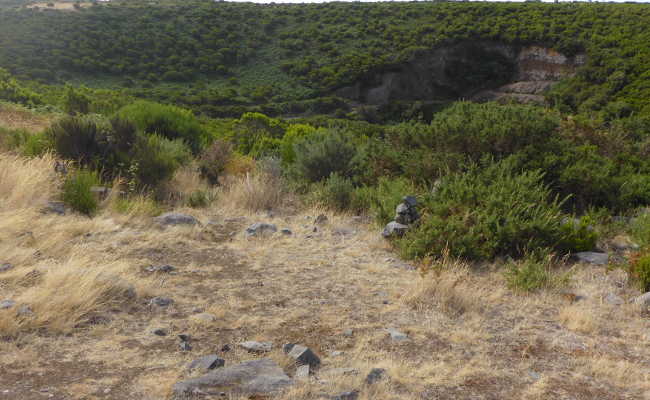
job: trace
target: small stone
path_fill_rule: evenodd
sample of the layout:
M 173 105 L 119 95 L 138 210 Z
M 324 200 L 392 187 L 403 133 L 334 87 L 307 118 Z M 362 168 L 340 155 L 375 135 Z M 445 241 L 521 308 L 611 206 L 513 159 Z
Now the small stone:
M 165 297 L 155 297 L 150 300 L 150 304 L 162 307 L 166 307 L 173 303 L 173 300 L 169 298 Z
M 284 228 L 282 230 L 281 228 L 281 233 L 286 236 L 289 236 L 293 234 L 293 233 L 290 229 Z
M 303 365 L 302 365 L 297 368 L 295 373 L 294 378 L 299 379 L 305 379 L 309 377 L 310 371 L 310 366 L 307 364 Z
M 537 380 L 541 379 L 541 375 L 538 373 L 534 371 L 529 371 L 529 375 L 533 381 L 539 381 Z
M 404 235 L 408 231 L 409 227 L 406 225 L 393 221 L 388 223 L 382 233 L 382 236 L 386 238 L 393 237 L 400 237 Z
M 331 397 L 332 400 L 357 400 L 359 396 L 359 391 L 355 390 L 354 391 L 350 391 L 341 393 L 335 396 Z
M 619 296 L 612 293 L 611 293 L 607 295 L 604 300 L 609 304 L 614 305 L 620 305 L 624 304 L 624 300 Z
M 340 351 L 332 351 L 331 353 L 330 351 L 330 356 L 333 357 L 338 357 L 344 354 L 344 352 Z
M 192 346 L 186 341 L 182 341 L 179 346 L 182 351 L 190 351 L 192 350 Z
M 157 266 L 150 266 L 145 269 L 148 272 L 155 272 L 168 273 L 174 271 L 175 271 L 176 268 L 170 265 L 161 265 Z
M 574 255 L 578 260 L 578 261 L 591 264 L 600 265 L 607 265 L 609 260 L 609 256 L 605 253 L 591 252 L 579 252 Z
M 297 363 L 302 364 L 306 364 L 313 368 L 314 368 L 320 365 L 320 361 L 319 357 L 314 354 L 313 351 L 305 346 L 299 345 L 294 345 L 288 354 L 288 356 L 294 359 Z
M 4 263 L 0 264 L 0 272 L 4 272 L 8 271 L 13 268 L 13 265 L 9 263 Z
M 18 310 L 17 313 L 19 316 L 28 316 L 33 314 L 33 312 L 31 308 L 27 305 L 21 305 Z
M 246 341 L 239 344 L 239 346 L 245 349 L 250 352 L 260 353 L 267 352 L 271 351 L 272 347 L 272 343 L 268 342 L 267 342 Z
M 152 329 L 151 333 L 157 336 L 165 336 L 168 334 L 167 330 L 166 330 L 162 328 Z
M 0 309 L 7 309 L 12 307 L 16 304 L 15 301 L 8 299 L 0 302 Z
M 198 224 L 198 220 L 191 215 L 169 212 L 171 213 L 166 213 L 158 217 L 154 218 L 154 221 L 162 225 L 194 225 Z
M 274 224 L 262 223 L 255 223 L 248 227 L 245 233 L 247 237 L 251 237 L 267 235 L 277 232 L 277 228 Z
M 57 201 L 49 201 L 45 207 L 42 210 L 43 213 L 49 213 L 61 215 L 65 215 L 66 211 L 65 205 L 63 202 Z
M 202 313 L 191 316 L 191 319 L 193 319 L 197 321 L 210 323 L 216 321 L 216 316 L 212 314 L 208 313 Z
M 650 306 L 650 292 L 648 292 L 644 294 L 635 298 L 634 302 L 639 305 L 644 306 Z
M 348 337 L 352 337 L 354 333 L 353 329 L 345 329 L 342 333 L 342 335 Z
M 412 196 L 404 196 L 403 198 L 403 202 L 409 206 L 411 208 L 417 206 L 417 201 L 416 197 Z
M 322 375 L 327 376 L 333 377 L 334 376 L 344 376 L 357 375 L 361 372 L 358 369 L 354 368 L 345 367 L 343 368 L 333 368 L 326 370 L 322 372 Z
M 408 336 L 405 334 L 394 328 L 389 328 L 385 330 L 389 333 L 389 334 L 392 340 L 395 341 L 403 341 L 408 340 Z
M 371 385 L 382 380 L 386 377 L 387 373 L 386 369 L 380 368 L 373 368 L 366 377 L 365 382 L 367 385 Z
M 223 367 L 225 364 L 225 360 L 215 355 L 208 355 L 192 361 L 188 367 L 189 370 L 199 369 L 205 371 L 211 370 L 219 367 Z
M 296 344 L 294 343 L 287 343 L 283 345 L 283 351 L 285 354 L 289 354 L 293 348 Z
M 322 214 L 321 214 L 317 216 L 313 224 L 320 225 L 324 224 L 328 222 L 328 218 L 326 215 Z

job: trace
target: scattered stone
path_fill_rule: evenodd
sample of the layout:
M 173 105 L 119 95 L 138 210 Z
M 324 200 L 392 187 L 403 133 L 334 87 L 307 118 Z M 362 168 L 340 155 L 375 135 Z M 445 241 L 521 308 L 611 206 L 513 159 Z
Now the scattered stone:
M 352 337 L 354 333 L 353 329 L 345 329 L 342 333 L 342 335 L 348 337 Z
M 330 351 L 330 356 L 333 357 L 338 357 L 344 354 L 344 352 L 340 351 L 332 351 L 331 353 Z
M 648 292 L 644 294 L 635 298 L 634 302 L 637 304 L 644 306 L 650 306 L 650 292 Z
M 29 316 L 33 314 L 33 312 L 31 308 L 27 305 L 22 305 L 18 308 L 17 315 L 20 316 Z
M 624 304 L 624 300 L 619 296 L 615 294 L 611 293 L 605 297 L 604 301 L 609 304 L 614 305 L 620 305 Z
M 166 307 L 173 303 L 173 301 L 171 298 L 163 297 L 155 297 L 150 300 L 150 304 L 162 307 Z
M 291 349 L 288 354 L 288 356 L 294 359 L 298 363 L 302 365 L 306 364 L 313 368 L 320 366 L 320 361 L 319 357 L 314 354 L 312 350 L 305 346 L 300 345 L 296 344 Z
M 215 355 L 207 355 L 193 361 L 189 364 L 188 369 L 190 370 L 199 369 L 205 371 L 211 370 L 219 367 L 223 367 L 225 364 L 225 360 Z
M 9 263 L 4 263 L 0 264 L 0 272 L 4 272 L 8 271 L 13 268 L 13 265 Z
M 368 385 L 373 385 L 373 384 L 382 380 L 386 378 L 387 374 L 386 370 L 382 368 L 373 368 L 366 377 L 364 382 Z
M 293 234 L 293 233 L 290 229 L 284 228 L 280 230 L 283 235 L 289 236 Z
M 332 230 L 332 234 L 342 236 L 350 236 L 356 234 L 356 231 L 350 228 L 342 227 L 337 227 L 339 228 L 335 228 Z
M 167 336 L 168 333 L 167 330 L 166 330 L 162 328 L 158 328 L 153 330 L 152 329 L 151 333 L 157 336 Z
M 579 252 L 575 253 L 575 257 L 581 262 L 598 265 L 608 265 L 609 257 L 607 253 L 591 252 Z
M 198 220 L 190 215 L 178 213 L 170 212 L 154 218 L 155 222 L 165 226 L 170 225 L 194 225 L 198 224 Z
M 173 386 L 173 391 L 176 396 L 186 396 L 201 390 L 213 388 L 224 392 L 224 395 L 233 394 L 258 395 L 270 395 L 290 386 L 293 382 L 276 362 L 268 358 L 264 358 L 244 362 L 240 364 L 216 369 L 201 377 L 178 382 Z
M 529 375 L 533 381 L 539 381 L 537 380 L 541 379 L 541 375 L 538 373 L 534 371 L 529 371 Z
M 217 317 L 215 315 L 208 313 L 202 313 L 194 315 L 190 318 L 200 322 L 204 322 L 208 323 L 216 321 Z
M 394 328 L 389 328 L 385 330 L 389 333 L 389 334 L 392 340 L 395 341 L 403 341 L 408 340 L 408 335 L 405 334 Z
M 354 391 L 344 392 L 330 398 L 333 400 L 357 400 L 359 396 L 359 391 L 355 390 Z
M 612 239 L 611 244 L 614 249 L 619 251 L 634 250 L 639 250 L 639 245 L 631 241 L 629 237 L 623 235 L 619 235 Z
M 191 351 L 192 347 L 189 342 L 190 342 L 190 336 L 186 334 L 181 334 L 177 336 L 180 338 L 180 343 L 179 345 L 182 351 Z
M 297 368 L 295 373 L 294 376 L 295 379 L 305 379 L 309 377 L 310 371 L 310 366 L 307 364 L 303 365 L 302 365 Z
M 386 238 L 395 237 L 400 237 L 404 235 L 408 230 L 410 228 L 406 225 L 393 221 L 388 223 L 385 227 L 383 233 L 382 231 L 382 236 Z
M 268 235 L 277 232 L 277 228 L 274 224 L 262 223 L 256 223 L 249 226 L 246 230 L 246 236 L 249 237 Z
M 267 352 L 271 351 L 272 347 L 272 343 L 268 342 L 267 342 L 246 341 L 239 344 L 239 346 L 245 349 L 250 352 L 260 353 Z
M 318 225 L 322 225 L 328 222 L 328 218 L 326 215 L 322 214 L 321 214 L 317 216 L 314 222 L 314 224 Z
M 222 346 L 221 351 L 223 352 L 227 352 L 231 350 L 231 348 L 229 344 L 226 344 Z
M 155 272 L 168 273 L 174 271 L 175 271 L 176 268 L 170 265 L 161 265 L 157 266 L 150 266 L 144 269 L 148 272 L 154 273 Z
M 48 214 L 52 214 L 65 215 L 66 213 L 65 203 L 58 201 L 48 201 L 47 205 L 42 209 L 42 213 Z
M 283 345 L 283 351 L 285 354 L 289 354 L 293 348 L 296 344 L 294 343 L 287 343 Z
M 343 368 L 334 368 L 328 369 L 322 372 L 321 374 L 325 376 L 344 376 L 357 375 L 361 372 L 358 369 L 354 368 L 345 367 Z
M 8 299 L 0 302 L 0 309 L 7 309 L 12 307 L 16 304 L 15 301 Z

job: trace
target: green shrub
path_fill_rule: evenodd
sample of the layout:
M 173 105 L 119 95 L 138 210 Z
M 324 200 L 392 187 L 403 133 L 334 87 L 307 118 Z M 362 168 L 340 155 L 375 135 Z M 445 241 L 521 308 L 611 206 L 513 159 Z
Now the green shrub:
M 422 210 L 423 218 L 420 224 L 412 229 L 406 236 L 397 241 L 403 255 L 410 258 L 441 254 L 444 249 L 448 248 L 451 256 L 480 260 L 486 260 L 505 255 L 518 257 L 538 248 L 556 248 L 560 242 L 565 242 L 565 233 L 562 228 L 563 218 L 561 211 L 561 201 L 552 197 L 549 188 L 543 184 L 543 174 L 539 171 L 529 171 L 519 172 L 509 160 L 498 162 L 484 162 L 470 168 L 467 172 L 453 174 L 442 180 L 436 191 L 425 197 Z
M 81 116 L 68 116 L 52 124 L 46 132 L 51 141 L 56 152 L 62 157 L 79 162 L 82 165 L 89 165 L 100 160 L 104 152 L 102 147 L 102 143 L 109 130 L 109 124 L 107 120 L 97 116 L 92 116 L 85 115 Z
M 567 284 L 570 277 L 569 273 L 559 274 L 553 271 L 555 260 L 549 249 L 540 249 L 528 255 L 519 261 L 510 261 L 505 267 L 504 275 L 508 286 L 514 290 L 524 292 L 530 292 L 542 289 L 546 289 L 558 287 Z
M 291 124 L 282 138 L 280 146 L 280 153 L 283 165 L 287 166 L 291 164 L 295 161 L 296 157 L 294 146 L 297 141 L 314 133 L 317 129 L 310 125 L 302 124 Z
M 219 184 L 219 178 L 225 170 L 226 165 L 230 162 L 233 154 L 232 145 L 228 142 L 224 140 L 216 140 L 207 148 L 202 153 L 198 161 L 201 174 L 210 184 L 215 185 Z
M 631 235 L 639 245 L 644 246 L 650 245 L 650 213 L 644 213 L 634 218 L 631 223 L 630 230 Z
M 191 159 L 191 155 L 189 150 L 182 140 L 172 140 L 156 135 L 139 136 L 133 158 L 137 161 L 138 166 L 137 175 L 140 184 L 149 187 L 156 185 L 171 178 L 176 170 Z
M 192 112 L 178 107 L 145 101 L 138 101 L 120 109 L 117 114 L 117 117 L 131 122 L 136 126 L 138 130 L 147 134 L 154 134 L 172 140 L 181 139 L 187 144 L 194 154 L 198 154 L 202 148 L 206 146 L 210 139 L 208 131 L 204 128 Z
M 336 173 L 332 173 L 328 178 L 319 185 L 320 186 L 316 191 L 318 199 L 321 203 L 335 210 L 343 211 L 349 209 L 351 205 L 354 192 L 354 186 L 349 179 L 341 176 Z
M 631 276 L 633 280 L 637 283 L 642 291 L 646 292 L 650 291 L 650 254 L 646 253 L 633 259 L 630 266 L 631 270 Z
M 357 150 L 351 139 L 339 131 L 322 130 L 314 134 L 305 137 L 296 143 L 294 148 L 296 157 L 293 166 L 293 172 L 298 177 L 309 182 L 318 182 L 324 180 L 334 173 L 340 176 L 349 178 L 354 175 L 356 167 Z
M 64 111 L 70 115 L 84 114 L 88 114 L 90 109 L 90 105 L 91 101 L 90 98 L 80 91 L 76 90 L 73 87 L 69 86 L 68 87 L 65 94 L 63 107 Z
M 232 140 L 235 144 L 236 148 L 240 153 L 254 157 L 259 157 L 271 154 L 279 150 L 280 144 L 280 140 L 284 134 L 285 130 L 284 124 L 280 120 L 268 117 L 260 113 L 249 112 L 243 114 L 241 118 L 233 125 L 233 133 Z
M 562 239 L 556 247 L 556 250 L 565 253 L 572 252 L 591 251 L 595 248 L 598 238 L 598 233 L 595 231 L 594 226 L 595 222 L 589 217 L 584 217 L 577 219 L 569 218 L 565 218 L 561 227 L 562 235 Z
M 208 206 L 213 200 L 211 194 L 203 190 L 197 190 L 192 192 L 187 199 L 187 205 L 192 208 L 203 208 Z
M 99 176 L 96 172 L 88 170 L 78 170 L 66 178 L 63 187 L 62 199 L 64 203 L 76 211 L 86 215 L 91 216 L 95 213 L 98 207 L 98 201 L 96 195 L 92 193 L 91 188 L 100 184 Z

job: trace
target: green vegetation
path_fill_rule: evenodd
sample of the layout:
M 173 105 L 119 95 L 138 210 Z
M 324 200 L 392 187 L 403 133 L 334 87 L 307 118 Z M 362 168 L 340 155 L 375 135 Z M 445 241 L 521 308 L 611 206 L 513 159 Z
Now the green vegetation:
M 79 170 L 68 176 L 64 182 L 62 198 L 63 202 L 74 210 L 86 215 L 91 216 L 98 210 L 98 200 L 95 193 L 92 192 L 91 188 L 100 184 L 99 176 L 96 172 L 87 170 Z

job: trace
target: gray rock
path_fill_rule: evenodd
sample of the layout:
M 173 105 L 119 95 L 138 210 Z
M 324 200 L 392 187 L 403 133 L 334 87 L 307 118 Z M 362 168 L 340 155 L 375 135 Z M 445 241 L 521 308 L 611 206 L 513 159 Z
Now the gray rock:
M 408 231 L 409 227 L 406 225 L 393 221 L 386 225 L 383 232 L 382 231 L 382 236 L 386 238 L 393 237 L 400 237 L 404 235 Z
M 250 352 L 260 353 L 267 352 L 271 351 L 272 347 L 272 343 L 268 342 L 247 341 L 245 342 L 239 343 L 239 346 L 245 349 Z
M 246 230 L 246 236 L 249 237 L 268 235 L 277 232 L 277 228 L 274 224 L 262 223 L 256 223 L 249 226 Z
M 203 312 L 195 315 L 191 316 L 191 319 L 193 319 L 197 321 L 208 322 L 212 322 L 216 321 L 217 317 L 215 315 L 208 313 Z
M 338 357 L 344 354 L 344 352 L 340 351 L 332 351 L 331 353 L 330 351 L 330 356 L 333 357 Z
M 162 307 L 164 307 L 168 306 L 174 302 L 171 298 L 163 297 L 155 297 L 150 300 L 150 304 Z
M 15 301 L 8 299 L 6 300 L 0 301 L 0 309 L 7 309 L 12 307 L 16 304 Z
M 404 196 L 403 198 L 403 202 L 407 205 L 412 208 L 417 206 L 417 199 L 413 196 Z
M 293 233 L 290 229 L 284 228 L 285 229 L 281 229 L 281 233 L 284 235 L 289 236 L 293 234 Z
M 408 340 L 408 335 L 405 334 L 394 328 L 387 328 L 386 330 L 389 334 L 392 340 L 395 341 L 403 341 Z
M 322 214 L 321 214 L 317 216 L 313 224 L 320 225 L 324 224 L 328 222 L 328 218 L 326 215 Z
M 309 377 L 310 371 L 310 366 L 307 364 L 303 365 L 302 365 L 297 368 L 295 373 L 294 376 L 295 379 L 305 379 Z
M 168 273 L 174 271 L 175 271 L 176 268 L 170 265 L 160 265 L 156 266 L 150 266 L 144 269 L 148 272 L 155 272 Z
M 644 306 L 650 306 L 650 292 L 648 292 L 644 294 L 635 298 L 634 302 L 639 305 Z
M 41 211 L 46 214 L 53 214 L 64 215 L 66 214 L 66 210 L 65 205 L 63 202 L 57 201 L 49 201 L 46 205 Z
M 353 329 L 348 329 L 350 328 L 346 329 L 342 332 L 342 335 L 348 337 L 352 337 L 354 333 Z
M 31 308 L 27 305 L 22 305 L 18 308 L 17 315 L 20 316 L 29 316 L 33 314 L 33 312 Z
M 365 382 L 367 385 L 371 385 L 382 380 L 386 378 L 387 374 L 386 370 L 382 368 L 373 368 L 365 378 Z
M 156 328 L 151 331 L 151 333 L 157 336 L 165 336 L 168 334 L 167 330 L 166 330 L 162 328 Z
M 10 270 L 13 269 L 13 265 L 9 263 L 4 263 L 0 264 L 0 272 L 5 272 Z
M 198 220 L 190 215 L 180 213 L 176 213 L 170 212 L 154 218 L 154 221 L 159 224 L 168 226 L 169 225 L 194 225 L 198 224 Z
M 607 253 L 591 252 L 579 252 L 575 254 L 575 258 L 576 257 L 578 261 L 591 264 L 600 265 L 608 265 L 609 257 Z
M 192 347 L 189 342 L 190 342 L 190 336 L 186 334 L 180 334 L 178 336 L 180 340 L 179 346 L 182 351 L 191 351 Z
M 228 394 L 263 395 L 270 395 L 288 387 L 293 384 L 292 380 L 287 376 L 279 365 L 269 358 L 265 358 L 243 362 L 237 365 L 216 369 L 201 377 L 178 382 L 174 385 L 173 390 L 175 396 L 187 396 L 197 391 L 206 390 Z
M 399 214 L 408 214 L 410 210 L 409 204 L 401 203 L 396 207 L 396 213 Z
M 614 305 L 620 305 L 624 304 L 624 300 L 619 296 L 615 294 L 611 293 L 610 293 L 605 297 L 604 301 L 609 304 Z
M 283 345 L 283 351 L 285 354 L 289 354 L 293 348 L 296 344 L 294 343 L 287 343 Z
M 189 364 L 188 369 L 193 370 L 197 369 L 205 371 L 211 370 L 219 367 L 223 367 L 225 364 L 225 360 L 215 355 L 207 355 L 193 361 Z
M 288 356 L 294 359 L 297 363 L 302 364 L 306 364 L 313 368 L 320 366 L 320 361 L 319 357 L 314 354 L 313 351 L 305 346 L 300 345 L 296 344 L 298 345 L 294 345 L 288 354 Z
M 357 400 L 359 396 L 359 391 L 357 390 L 353 390 L 355 391 L 344 392 L 337 395 L 331 397 L 332 400 Z

